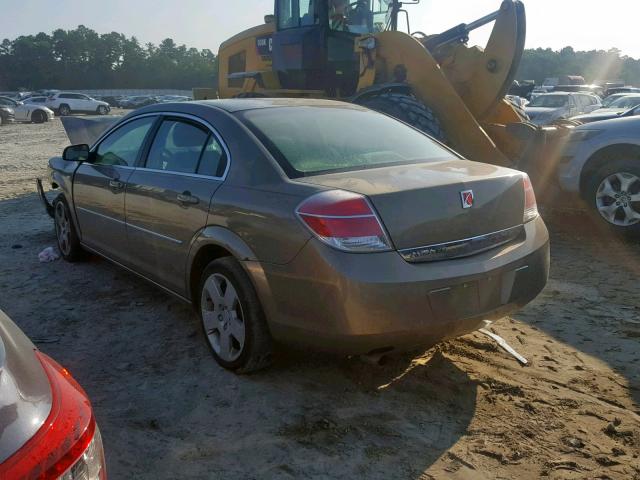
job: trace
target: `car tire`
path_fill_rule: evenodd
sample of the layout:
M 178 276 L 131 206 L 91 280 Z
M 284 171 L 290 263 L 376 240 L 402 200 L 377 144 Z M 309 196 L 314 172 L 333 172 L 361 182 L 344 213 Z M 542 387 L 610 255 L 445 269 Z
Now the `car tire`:
M 0 116 L 0 125 L 1 127 L 4 123 L 4 118 L 1 114 Z
M 67 116 L 71 114 L 71 110 L 69 106 L 66 104 L 61 104 L 58 108 L 58 112 L 60 116 Z
M 225 257 L 212 261 L 204 270 L 200 281 L 198 310 L 205 337 L 218 364 L 226 369 L 239 373 L 251 373 L 267 367 L 272 363 L 272 341 L 263 310 L 251 281 L 239 263 L 232 257 Z
M 100 105 L 97 109 L 97 113 L 100 115 L 106 115 L 108 114 L 108 110 L 106 106 Z
M 636 237 L 640 235 L 640 158 L 619 159 L 609 160 L 590 174 L 583 195 L 592 216 L 599 221 L 604 221 L 608 227 L 619 233 Z
M 70 210 L 63 194 L 59 194 L 53 202 L 54 220 L 58 248 L 63 258 L 69 262 L 75 262 L 80 261 L 86 258 L 86 253 L 83 249 L 80 243 L 79 237 L 72 219 Z
M 43 111 L 37 110 L 32 113 L 31 117 L 31 121 L 34 123 L 38 124 L 46 122 L 47 118 Z
M 357 101 L 358 104 L 373 110 L 383 113 L 400 120 L 426 133 L 432 137 L 446 144 L 446 136 L 439 120 L 433 111 L 412 95 L 401 93 L 388 92 L 365 97 L 364 99 Z

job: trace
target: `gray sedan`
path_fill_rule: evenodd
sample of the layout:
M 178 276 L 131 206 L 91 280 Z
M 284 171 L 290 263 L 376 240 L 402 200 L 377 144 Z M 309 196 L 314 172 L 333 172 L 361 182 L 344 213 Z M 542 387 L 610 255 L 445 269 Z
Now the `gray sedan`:
M 223 367 L 244 373 L 269 364 L 273 341 L 302 344 L 347 354 L 379 353 L 425 346 L 478 329 L 484 320 L 500 318 L 532 300 L 546 284 L 549 258 L 548 232 L 538 213 L 531 182 L 522 172 L 466 160 L 428 136 L 390 117 L 350 104 L 321 100 L 240 99 L 154 105 L 131 113 L 101 135 L 93 144 L 68 147 L 62 158 L 51 159 L 51 184 L 61 192 L 49 210 L 54 214 L 59 247 L 67 261 L 80 260 L 88 250 L 105 257 L 195 306 L 214 356 Z

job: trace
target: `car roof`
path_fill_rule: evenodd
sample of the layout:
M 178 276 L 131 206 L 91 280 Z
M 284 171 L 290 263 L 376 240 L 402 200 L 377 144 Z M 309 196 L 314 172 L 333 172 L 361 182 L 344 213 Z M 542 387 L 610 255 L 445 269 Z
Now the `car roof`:
M 232 113 L 247 110 L 267 108 L 284 107 L 317 106 L 330 106 L 344 108 L 352 108 L 357 109 L 361 108 L 356 105 L 344 102 L 330 100 L 299 98 L 246 98 L 244 99 L 206 100 L 191 102 L 198 104 L 217 108 Z

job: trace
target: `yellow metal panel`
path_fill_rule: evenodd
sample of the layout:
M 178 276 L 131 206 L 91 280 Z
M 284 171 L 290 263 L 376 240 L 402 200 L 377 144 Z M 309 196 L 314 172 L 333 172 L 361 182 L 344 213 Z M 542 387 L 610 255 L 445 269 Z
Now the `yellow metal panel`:
M 443 71 L 474 116 L 481 122 L 486 121 L 491 112 L 502 99 L 505 83 L 509 81 L 510 72 L 515 61 L 519 58 L 521 45 L 518 41 L 526 26 L 518 24 L 520 20 L 514 2 L 503 2 L 498 16 L 494 24 L 490 38 L 485 49 L 475 46 L 471 47 L 461 44 L 445 46 L 435 52 L 435 56 L 442 67 Z
M 220 48 L 218 60 L 219 62 L 219 92 L 220 98 L 229 98 L 248 91 L 253 92 L 259 92 L 260 90 L 250 78 L 246 80 L 243 87 L 229 87 L 228 82 L 228 78 L 229 57 L 244 51 L 246 56 L 246 64 L 245 71 L 270 71 L 272 66 L 270 60 L 259 55 L 256 46 L 256 38 L 265 35 L 272 34 L 275 30 L 275 23 L 269 23 L 254 27 L 238 34 L 223 43 Z M 268 79 L 271 88 L 277 88 L 277 77 L 271 75 Z
M 376 61 L 376 68 L 384 64 L 385 72 L 377 72 L 379 79 L 384 78 L 384 81 L 393 81 L 393 70 L 398 65 L 404 65 L 407 71 L 407 82 L 412 88 L 414 94 L 438 116 L 451 146 L 467 158 L 473 160 L 502 165 L 510 165 L 509 161 L 500 151 L 478 123 L 434 59 L 420 42 L 405 33 L 389 31 L 378 34 L 377 56 L 384 59 L 384 63 Z

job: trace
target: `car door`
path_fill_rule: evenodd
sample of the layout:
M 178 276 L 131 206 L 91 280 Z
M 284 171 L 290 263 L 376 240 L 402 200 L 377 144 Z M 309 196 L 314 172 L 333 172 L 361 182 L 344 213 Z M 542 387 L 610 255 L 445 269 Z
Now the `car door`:
M 88 112 L 96 110 L 92 108 L 93 102 L 86 95 L 80 94 L 74 94 L 74 101 L 75 107 L 72 107 L 72 110 L 83 112 Z
M 158 283 L 181 295 L 186 296 L 186 264 L 192 239 L 202 229 L 206 226 L 211 198 L 221 184 L 228 161 L 227 149 L 212 128 L 194 119 L 180 116 L 166 116 L 161 122 L 149 148 L 145 164 L 134 171 L 128 181 L 126 209 L 127 235 L 136 269 Z
M 16 121 L 24 121 L 24 110 L 26 109 L 21 109 L 17 103 L 12 100 L 4 98 L 0 98 L 0 106 L 4 106 L 12 108 L 14 111 Z
M 127 242 L 125 222 L 125 195 L 127 182 L 134 170 L 137 161 L 140 157 L 148 134 L 157 118 L 156 116 L 145 116 L 125 123 L 109 133 L 91 152 L 90 161 L 80 165 L 74 177 L 73 198 L 82 242 L 89 247 L 125 265 L 129 264 L 130 255 L 127 249 Z

